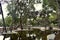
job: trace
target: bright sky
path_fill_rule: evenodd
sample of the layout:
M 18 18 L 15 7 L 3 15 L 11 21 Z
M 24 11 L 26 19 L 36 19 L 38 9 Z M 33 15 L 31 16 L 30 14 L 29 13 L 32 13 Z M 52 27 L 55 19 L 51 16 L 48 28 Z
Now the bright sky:
M 4 15 L 4 19 L 6 17 L 8 12 L 7 7 L 7 5 L 9 4 L 6 3 L 2 4 L 3 13 Z M 36 11 L 43 9 L 42 8 L 42 3 L 39 3 L 34 5 Z M 0 20 L 2 17 L 0 13 L 0 15 Z
M 42 4 L 40 3 L 36 4 L 34 4 L 35 10 L 36 11 L 42 10 Z
M 5 2 L 3 5 L 2 3 L 2 7 L 3 13 L 5 18 L 6 17 L 8 12 L 6 6 L 7 8 L 7 4 Z M 0 13 L 0 18 L 1 20 L 2 16 Z

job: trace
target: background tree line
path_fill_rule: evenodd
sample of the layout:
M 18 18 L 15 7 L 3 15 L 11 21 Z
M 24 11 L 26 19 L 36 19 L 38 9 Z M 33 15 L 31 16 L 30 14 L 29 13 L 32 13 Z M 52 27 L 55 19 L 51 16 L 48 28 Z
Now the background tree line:
M 14 26 L 18 25 L 17 26 L 21 25 L 19 26 L 25 25 L 26 27 L 26 25 L 39 26 L 57 26 L 59 24 L 56 22 L 58 17 L 57 14 L 58 16 L 58 10 L 57 12 L 58 8 L 57 1 L 55 0 L 50 0 L 52 1 L 47 0 L 43 0 L 43 2 L 40 1 L 42 0 L 20 0 L 22 1 L 16 0 L 10 0 L 12 1 L 8 4 L 7 8 L 9 12 L 7 17 L 5 18 L 6 24 L 6 26 L 16 25 Z M 43 8 L 41 12 L 41 10 L 37 11 L 35 11 L 35 9 L 34 4 L 38 4 L 39 3 L 43 3 L 42 6 Z M 2 23 L 1 24 L 2 26 Z

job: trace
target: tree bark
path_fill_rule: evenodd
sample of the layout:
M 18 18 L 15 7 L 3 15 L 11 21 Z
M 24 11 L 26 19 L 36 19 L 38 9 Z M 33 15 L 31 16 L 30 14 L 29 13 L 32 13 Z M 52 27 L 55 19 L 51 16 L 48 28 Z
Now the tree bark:
M 42 40 L 47 40 L 47 34 L 45 30 L 42 35 Z
M 57 34 L 56 35 L 54 40 L 60 40 L 60 33 L 59 33 Z

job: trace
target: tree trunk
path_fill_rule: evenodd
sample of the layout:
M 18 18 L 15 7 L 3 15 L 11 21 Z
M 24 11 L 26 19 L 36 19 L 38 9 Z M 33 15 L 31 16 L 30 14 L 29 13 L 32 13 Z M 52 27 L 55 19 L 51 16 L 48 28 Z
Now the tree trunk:
M 42 35 L 42 40 L 47 40 L 47 34 L 45 30 Z
M 42 40 L 47 40 L 47 35 L 45 35 L 47 34 L 43 35 Z
M 59 33 L 57 34 L 56 35 L 54 40 L 60 40 L 60 33 Z

